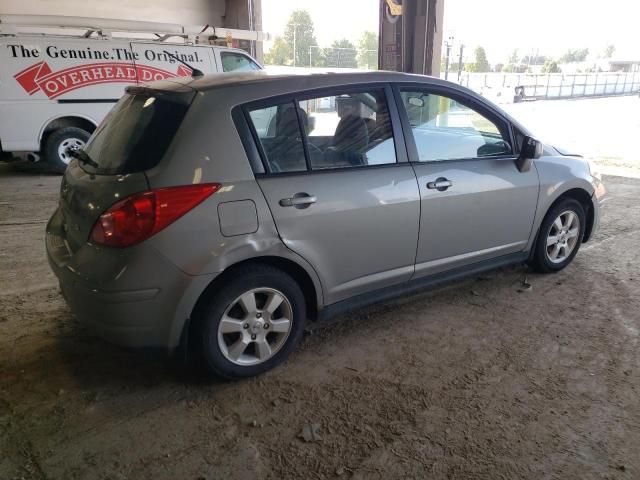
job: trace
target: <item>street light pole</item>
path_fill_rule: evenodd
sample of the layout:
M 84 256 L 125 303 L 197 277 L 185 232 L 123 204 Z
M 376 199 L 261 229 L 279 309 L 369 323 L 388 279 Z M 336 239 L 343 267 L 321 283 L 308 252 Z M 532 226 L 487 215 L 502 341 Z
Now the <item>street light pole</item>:
M 445 43 L 446 49 L 446 55 L 445 76 L 445 80 L 449 79 L 448 78 L 450 59 L 450 52 L 453 42 L 454 37 L 452 36 L 451 35 Z
M 458 76 L 457 74 L 458 79 L 458 83 L 460 83 L 461 74 L 463 66 L 463 56 L 464 46 L 462 43 L 460 46 L 459 58 L 458 67 Z

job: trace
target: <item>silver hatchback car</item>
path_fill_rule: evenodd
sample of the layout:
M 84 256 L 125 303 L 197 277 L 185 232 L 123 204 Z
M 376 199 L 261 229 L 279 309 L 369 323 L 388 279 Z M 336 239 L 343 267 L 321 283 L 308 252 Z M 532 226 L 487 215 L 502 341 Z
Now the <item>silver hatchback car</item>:
M 47 227 L 46 244 L 49 260 L 73 313 L 107 339 L 129 347 L 195 348 L 210 371 L 227 378 L 257 375 L 283 361 L 299 342 L 307 319 L 315 320 L 448 280 L 513 263 L 527 262 L 541 272 L 554 272 L 566 267 L 597 228 L 605 188 L 585 160 L 533 139 L 527 129 L 490 102 L 460 86 L 429 77 L 387 72 L 277 76 L 259 72 L 179 79 L 130 88 L 71 163 L 62 180 L 60 202 Z

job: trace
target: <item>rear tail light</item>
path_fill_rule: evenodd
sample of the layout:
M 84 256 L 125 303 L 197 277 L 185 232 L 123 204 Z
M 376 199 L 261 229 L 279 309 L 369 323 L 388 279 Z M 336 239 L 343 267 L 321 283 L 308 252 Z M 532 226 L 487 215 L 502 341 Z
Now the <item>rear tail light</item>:
M 93 243 L 101 245 L 120 248 L 127 247 L 137 244 L 152 236 L 174 222 L 214 193 L 220 188 L 220 184 L 211 184 L 191 185 L 156 189 L 145 192 L 134 194 L 114 204 L 98 218 L 92 230 L 90 238 Z

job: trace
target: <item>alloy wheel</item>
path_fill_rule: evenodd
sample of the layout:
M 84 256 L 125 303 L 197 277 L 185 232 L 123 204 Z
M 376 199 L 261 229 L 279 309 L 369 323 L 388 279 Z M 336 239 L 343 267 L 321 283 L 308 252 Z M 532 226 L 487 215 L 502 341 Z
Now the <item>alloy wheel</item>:
M 577 245 L 580 231 L 580 221 L 578 215 L 569 209 L 559 214 L 552 224 L 547 235 L 546 248 L 546 253 L 550 262 L 555 263 L 560 263 L 565 261 L 572 253 Z
M 293 318 L 293 309 L 290 302 L 283 293 L 277 290 L 265 287 L 252 289 L 237 297 L 226 309 L 218 326 L 218 343 L 220 350 L 226 359 L 233 363 L 244 366 L 260 364 L 272 358 L 285 344 L 292 328 Z

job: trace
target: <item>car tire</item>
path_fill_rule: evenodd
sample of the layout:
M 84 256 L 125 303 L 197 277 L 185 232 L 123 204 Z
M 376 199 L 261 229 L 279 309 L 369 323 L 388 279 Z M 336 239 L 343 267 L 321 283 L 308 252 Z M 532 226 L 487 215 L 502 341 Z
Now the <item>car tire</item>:
M 273 267 L 266 265 L 249 265 L 236 270 L 221 286 L 208 293 L 194 315 L 193 344 L 198 348 L 204 367 L 213 374 L 226 379 L 234 379 L 254 376 L 267 371 L 284 362 L 300 341 L 303 335 L 306 314 L 305 299 L 301 288 L 291 276 Z M 275 303 L 279 303 L 273 310 L 269 311 Z M 289 320 L 288 328 L 285 320 Z
M 536 271 L 543 273 L 550 273 L 562 270 L 572 261 L 579 249 L 583 239 L 586 222 L 586 215 L 583 207 L 577 200 L 570 198 L 564 198 L 555 204 L 547 213 L 542 222 L 534 248 L 530 264 Z
M 64 173 L 68 165 L 72 158 L 68 153 L 69 150 L 75 148 L 83 148 L 86 144 L 91 134 L 85 130 L 77 127 L 65 127 L 54 131 L 48 135 L 44 147 L 45 159 L 51 168 L 58 173 Z

